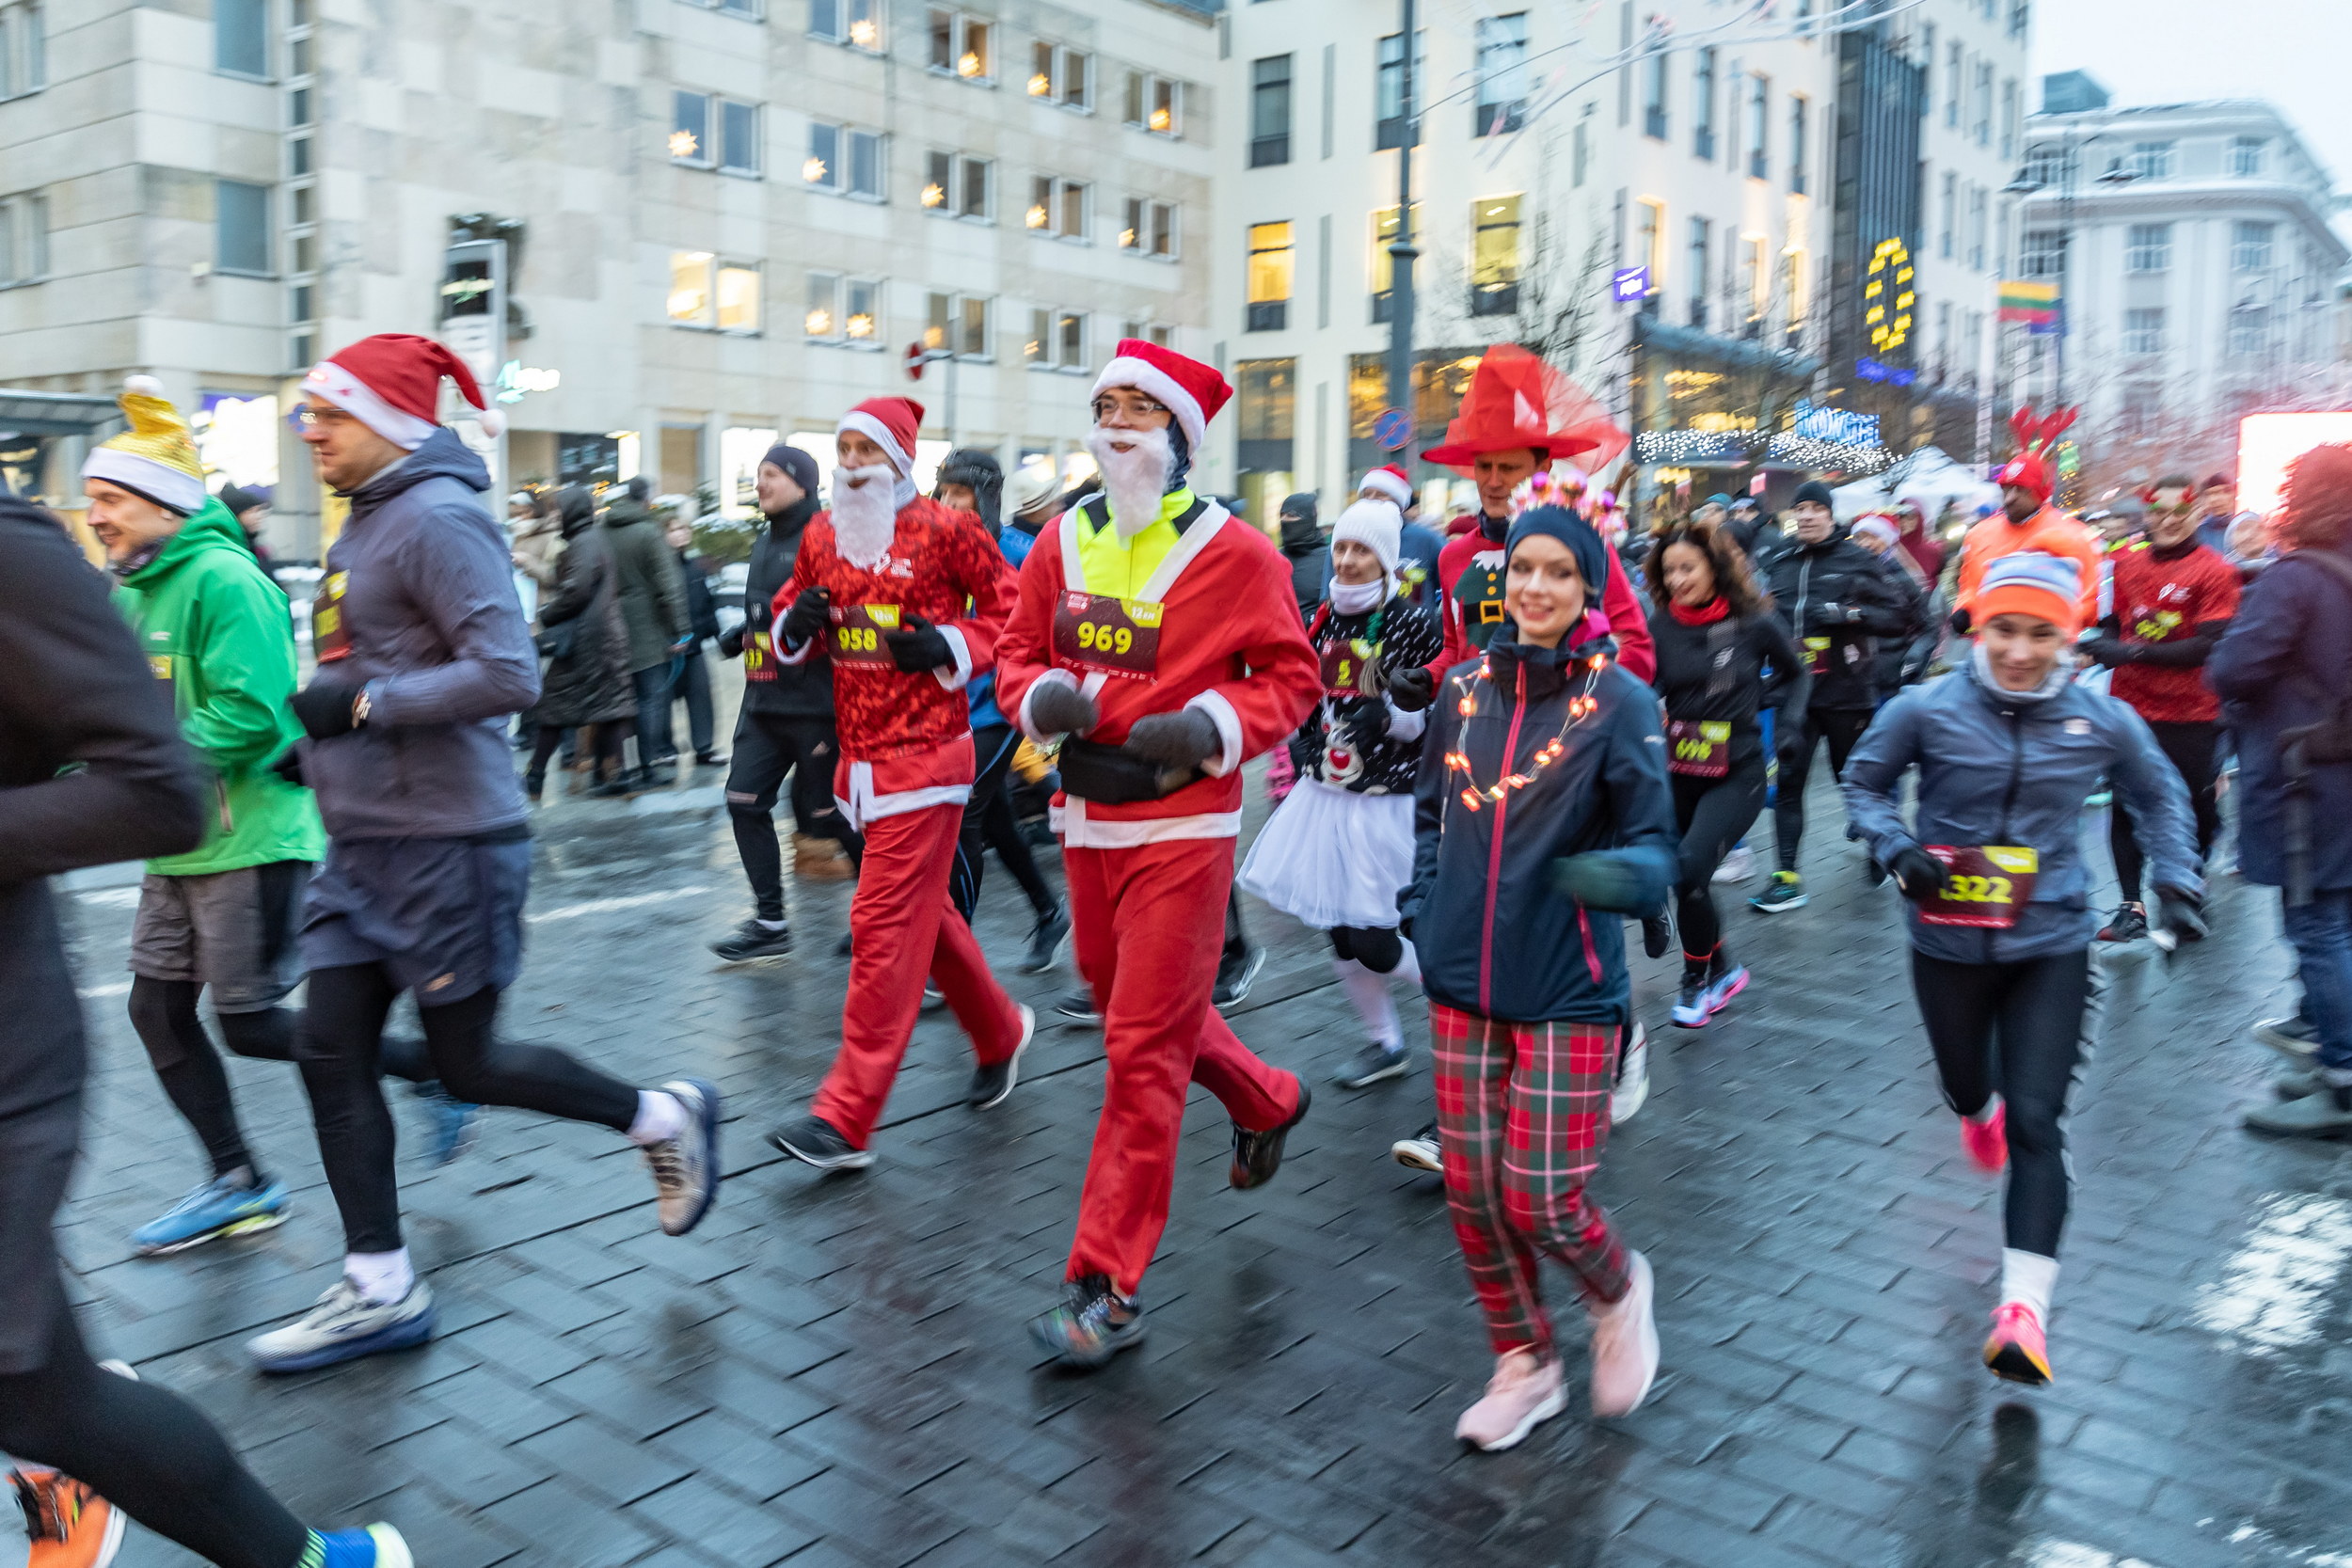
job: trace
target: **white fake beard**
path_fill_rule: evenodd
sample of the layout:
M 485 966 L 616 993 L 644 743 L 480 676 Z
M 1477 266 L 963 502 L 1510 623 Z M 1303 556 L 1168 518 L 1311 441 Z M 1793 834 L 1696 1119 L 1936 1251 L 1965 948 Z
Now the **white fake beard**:
M 837 553 L 850 563 L 869 572 L 882 562 L 895 535 L 897 508 L 896 494 L 897 471 L 889 464 L 882 464 L 860 469 L 835 468 L 831 509 Z
M 1098 428 L 1088 435 L 1087 447 L 1100 467 L 1114 526 L 1122 543 L 1129 543 L 1144 530 L 1159 520 L 1160 508 L 1175 461 L 1168 430 L 1105 430 Z M 1132 444 L 1123 452 L 1112 445 L 1113 438 Z

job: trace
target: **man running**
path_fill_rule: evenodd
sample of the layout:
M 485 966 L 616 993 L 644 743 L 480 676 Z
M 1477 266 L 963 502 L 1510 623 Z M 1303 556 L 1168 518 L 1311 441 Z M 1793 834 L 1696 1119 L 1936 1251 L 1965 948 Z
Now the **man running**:
M 1248 1189 L 1271 1179 L 1311 1099 L 1303 1082 L 1259 1060 L 1211 1007 L 1242 814 L 1242 763 L 1283 741 L 1315 704 L 1322 685 L 1283 561 L 1265 536 L 1191 491 L 1186 471 L 1232 388 L 1213 368 L 1141 340 L 1123 340 L 1095 385 L 1089 450 L 1104 474 L 1104 491 L 1064 515 L 1029 555 L 1001 649 L 998 700 L 1035 741 L 1062 740 L 1060 828 L 1078 964 L 1103 1017 L 1108 1076 L 1060 1307 L 1032 1322 L 1034 1337 L 1063 1364 L 1097 1367 L 1143 1338 L 1138 1289 L 1166 1226 L 1188 1081 L 1211 1089 L 1233 1121 L 1232 1187 Z
M 411 992 L 438 1078 L 456 1098 L 606 1125 L 642 1147 L 654 1175 L 662 1229 L 680 1236 L 699 1224 L 717 1195 L 720 1092 L 707 1081 L 684 1078 L 644 1092 L 552 1049 L 494 1038 L 499 996 L 517 976 L 531 863 L 528 814 L 504 737 L 505 721 L 538 696 L 536 661 L 512 582 L 505 541 L 479 499 L 490 477 L 454 432 L 435 423 L 443 376 L 497 428 L 469 369 L 442 345 L 416 336 L 376 335 L 313 367 L 304 381 L 300 430 L 322 483 L 351 500 L 349 519 L 329 550 L 312 621 L 318 673 L 291 704 L 308 736 L 289 758 L 314 790 L 330 841 L 326 864 L 309 888 L 302 938 L 310 1006 L 297 1052 L 347 1244 L 343 1275 L 300 1321 L 255 1338 L 247 1348 L 263 1371 L 296 1371 L 416 1344 L 432 1335 L 436 1308 L 402 1239 L 392 1128 L 377 1077 L 384 1021 L 401 992 Z

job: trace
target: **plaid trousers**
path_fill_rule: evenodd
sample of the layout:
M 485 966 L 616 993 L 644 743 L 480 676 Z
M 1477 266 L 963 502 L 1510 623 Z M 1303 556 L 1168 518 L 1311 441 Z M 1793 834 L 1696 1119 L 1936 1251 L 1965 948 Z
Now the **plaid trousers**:
M 1538 1256 L 1546 1252 L 1575 1272 L 1585 1296 L 1606 1303 L 1620 1300 L 1629 1287 L 1627 1254 L 1585 1188 L 1609 1132 L 1613 1062 L 1619 1030 L 1609 1024 L 1504 1022 L 1432 1003 L 1433 1057 L 1445 1180 L 1454 1227 L 1498 1354 L 1527 1347 L 1548 1360 L 1552 1354 L 1552 1327 L 1541 1303 Z

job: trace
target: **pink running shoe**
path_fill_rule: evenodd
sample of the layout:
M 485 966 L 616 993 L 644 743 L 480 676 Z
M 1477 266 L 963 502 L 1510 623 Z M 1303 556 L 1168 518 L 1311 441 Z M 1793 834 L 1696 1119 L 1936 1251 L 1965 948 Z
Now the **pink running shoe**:
M 1990 1117 L 1979 1121 L 1963 1117 L 1961 1129 L 1964 1149 L 1973 1164 L 1985 1173 L 1997 1173 L 2006 1167 L 2008 1157 L 2006 1139 L 2006 1104 L 1996 1103 Z
M 1983 1348 L 1983 1360 L 1995 1376 L 2007 1381 L 2037 1386 L 2050 1384 L 2054 1380 L 2048 1357 L 2044 1331 L 2033 1308 L 2022 1302 L 2005 1302 L 1994 1311 L 1994 1328 Z
M 1464 1412 L 1457 1423 L 1456 1437 L 1488 1452 L 1505 1449 L 1519 1444 L 1537 1424 L 1559 1414 L 1565 1405 L 1562 1369 L 1557 1357 L 1540 1362 L 1533 1350 L 1519 1347 L 1502 1355 L 1484 1397 Z

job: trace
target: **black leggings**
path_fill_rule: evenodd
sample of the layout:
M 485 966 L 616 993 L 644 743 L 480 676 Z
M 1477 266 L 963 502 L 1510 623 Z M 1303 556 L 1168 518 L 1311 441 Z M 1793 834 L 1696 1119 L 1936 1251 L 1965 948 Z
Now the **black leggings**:
M 381 965 L 371 963 L 313 971 L 310 976 L 308 1025 L 301 1037 L 300 1066 L 313 1109 L 323 1164 L 344 1223 L 348 1252 L 385 1253 L 401 1247 L 392 1122 L 377 1080 L 383 1024 L 401 989 Z M 427 1052 L 444 1088 L 461 1101 L 515 1107 L 627 1132 L 636 1117 L 639 1093 L 632 1087 L 550 1047 L 495 1039 L 493 1029 L 500 991 L 488 987 L 452 1004 L 419 1008 Z
M 1766 766 L 1760 752 L 1720 779 L 1670 774 L 1677 825 L 1681 832 L 1677 879 L 1677 924 L 1687 971 L 1707 969 L 1722 944 L 1720 921 L 1711 892 L 1711 876 L 1761 812 L 1766 786 Z
M 1057 902 L 1019 830 L 1006 787 L 1012 759 L 1022 736 L 1008 725 L 988 725 L 973 731 L 978 770 L 963 814 L 950 881 L 950 897 L 968 923 L 972 918 L 983 875 L 983 850 L 992 847 L 1024 891 L 1041 921 L 1055 911 Z
M 216 1178 L 245 1167 L 259 1180 L 263 1174 L 245 1144 L 224 1065 L 198 1015 L 199 982 L 161 980 L 140 974 L 133 979 L 128 1013 L 166 1093 L 202 1143 Z M 247 1059 L 293 1063 L 304 1015 L 293 1008 L 275 1007 L 258 1011 L 215 1015 L 229 1052 Z M 389 1037 L 382 1043 L 381 1060 L 385 1074 L 415 1083 L 432 1082 L 435 1073 L 421 1040 Z
M 2195 817 L 2197 847 L 2201 860 L 2208 853 L 2220 822 L 2216 790 L 2220 726 L 2213 721 L 2177 722 L 2150 721 L 2149 725 L 2161 751 L 2176 768 L 2188 791 Z M 2127 813 L 2119 801 L 2110 813 L 2110 846 L 2124 901 L 2141 901 L 2143 859 Z
M 603 781 L 617 777 L 626 770 L 625 742 L 629 732 L 627 721 L 610 721 L 579 727 L 588 737 L 595 775 Z M 548 761 L 566 734 L 571 732 L 542 724 L 536 732 L 527 777 L 543 780 Z
M 835 804 L 832 789 L 838 746 L 834 720 L 828 716 L 801 717 L 775 715 L 746 708 L 739 713 L 725 794 L 734 839 L 761 918 L 774 923 L 785 920 L 782 852 L 772 812 L 788 775 L 797 832 L 803 836 L 834 838 L 856 863 L 862 857 L 862 837 L 850 830 Z
M 1827 739 L 1833 776 L 1840 778 L 1850 753 L 1874 716 L 1870 709 L 1830 709 L 1816 707 L 1807 710 L 1796 734 L 1777 740 L 1780 761 L 1774 801 L 1777 869 L 1795 872 L 1804 827 L 1804 794 L 1816 751 L 1820 740 Z M 1782 728 L 1788 726 L 1788 715 L 1783 713 L 1779 721 Z
M 45 1363 L 33 1372 L 0 1375 L 0 1449 L 22 1460 L 50 1466 L 87 1483 L 137 1522 L 223 1568 L 296 1568 L 308 1543 L 308 1531 L 240 1463 L 215 1428 L 189 1402 L 158 1386 L 121 1378 L 93 1362 L 62 1299 L 62 1284 L 55 1284 L 56 1325 Z
M 1979 1113 L 1997 1090 L 2005 1099 L 2010 1170 L 2004 1214 L 2007 1246 L 2055 1259 L 2068 1211 L 2070 1181 L 2061 1124 L 2076 1069 L 2084 1057 L 2098 988 L 2087 948 L 2008 963 L 1964 964 L 1913 952 L 1914 985 L 1948 1105 L 1963 1116 Z
M 1338 927 L 1331 929 L 1328 934 L 1336 958 L 1357 961 L 1375 974 L 1386 974 L 1395 972 L 1403 958 L 1403 939 L 1399 927 Z

